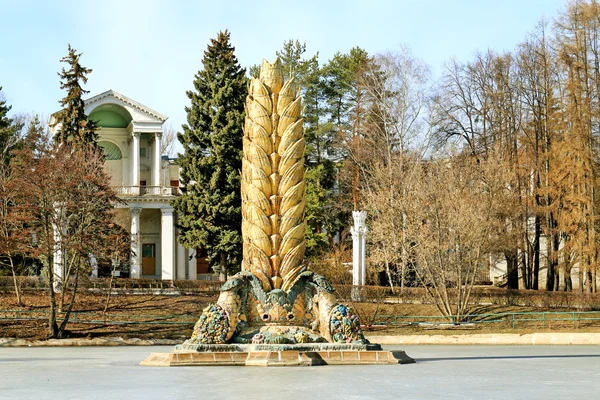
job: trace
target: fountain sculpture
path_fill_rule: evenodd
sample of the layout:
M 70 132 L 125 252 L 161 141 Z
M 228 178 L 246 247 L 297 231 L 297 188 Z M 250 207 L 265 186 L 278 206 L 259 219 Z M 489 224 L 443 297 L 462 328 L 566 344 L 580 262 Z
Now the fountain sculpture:
M 293 78 L 284 83 L 281 64 L 278 59 L 272 64 L 263 60 L 259 78 L 252 79 L 246 103 L 246 118 L 244 130 L 241 184 L 242 190 L 242 217 L 243 259 L 241 272 L 228 280 L 222 288 L 217 303 L 209 305 L 203 312 L 195 326 L 191 338 L 177 347 L 174 353 L 154 354 L 141 364 L 145 365 L 307 365 L 339 363 L 396 363 L 413 361 L 402 352 L 387 352 L 365 340 L 358 318 L 351 308 L 337 303 L 332 286 L 321 276 L 309 271 L 303 263 L 306 243 L 304 214 L 305 210 L 304 143 L 301 113 L 301 101 Z

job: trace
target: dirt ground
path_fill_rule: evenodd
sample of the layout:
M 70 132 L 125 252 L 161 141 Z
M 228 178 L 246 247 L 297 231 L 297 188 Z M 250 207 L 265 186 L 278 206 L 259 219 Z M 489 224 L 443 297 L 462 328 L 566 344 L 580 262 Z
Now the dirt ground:
M 195 321 L 208 303 L 216 301 L 216 295 L 171 296 L 161 295 L 111 295 L 108 309 L 105 314 L 106 295 L 98 294 L 81 293 L 77 296 L 71 320 L 67 328 L 70 332 L 70 337 L 97 337 L 116 336 L 126 338 L 182 338 L 190 335 Z M 18 307 L 14 293 L 0 293 L 0 310 L 24 310 L 15 317 L 15 313 L 0 312 L 0 337 L 9 337 L 29 339 L 44 339 L 47 335 L 47 322 L 44 311 L 49 310 L 49 302 L 46 292 L 27 292 L 22 295 L 23 306 Z M 87 323 L 76 323 L 82 319 Z
M 570 312 L 578 310 L 566 309 L 492 305 L 476 306 L 471 309 L 471 314 L 477 314 L 470 323 L 455 326 L 440 318 L 435 306 L 428 304 L 386 304 L 358 303 L 352 305 L 357 311 L 364 326 L 365 334 L 375 335 L 499 333 L 566 332 L 598 331 L 600 327 L 600 313 L 589 315 L 587 320 L 572 321 Z M 107 299 L 105 294 L 79 293 L 68 328 L 70 337 L 112 337 L 154 339 L 184 339 L 190 336 L 195 322 L 205 307 L 217 299 L 217 293 L 186 295 L 112 295 L 106 313 L 104 309 Z M 23 294 L 23 306 L 17 306 L 14 293 L 0 293 L 0 337 L 7 337 L 27 339 L 44 339 L 47 335 L 47 312 L 49 301 L 44 291 L 28 291 Z M 497 323 L 490 317 L 480 315 L 490 313 L 522 313 L 543 311 L 562 312 L 542 321 L 527 321 L 541 316 L 517 315 L 515 324 L 510 319 Z M 416 324 L 415 321 L 432 321 L 431 325 Z M 407 318 L 407 316 L 419 316 L 419 318 Z

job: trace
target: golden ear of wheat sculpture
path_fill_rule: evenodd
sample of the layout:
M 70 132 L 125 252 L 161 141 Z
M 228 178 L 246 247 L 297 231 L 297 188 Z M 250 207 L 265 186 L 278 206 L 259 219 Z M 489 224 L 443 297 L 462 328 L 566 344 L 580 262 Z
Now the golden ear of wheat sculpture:
M 280 289 L 287 291 L 305 269 L 302 264 L 306 245 L 305 238 L 304 210 L 305 206 L 304 153 L 305 146 L 302 128 L 301 101 L 293 78 L 284 84 L 281 64 L 278 58 L 273 64 L 263 61 L 259 78 L 252 79 L 246 105 L 246 119 L 244 133 L 244 153 L 242 163 L 242 230 L 244 259 L 242 269 L 256 275 L 265 290 Z
M 302 128 L 301 101 L 293 78 L 284 83 L 281 63 L 278 58 L 273 64 L 263 60 L 259 77 L 251 80 L 249 94 L 246 101 L 246 117 L 244 129 L 241 181 L 243 253 L 242 271 L 229 279 L 223 286 L 217 303 L 207 307 L 196 324 L 191 338 L 182 345 L 188 350 L 214 344 L 240 343 L 277 345 L 326 342 L 351 343 L 355 346 L 367 345 L 357 316 L 351 309 L 336 302 L 333 288 L 323 277 L 308 271 L 303 262 L 306 245 L 304 215 L 305 205 L 304 153 L 305 145 Z

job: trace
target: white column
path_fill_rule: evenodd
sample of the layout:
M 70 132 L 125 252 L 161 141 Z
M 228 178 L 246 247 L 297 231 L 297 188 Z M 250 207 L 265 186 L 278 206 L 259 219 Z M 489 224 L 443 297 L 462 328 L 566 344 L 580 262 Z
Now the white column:
M 54 245 L 53 266 L 53 287 L 55 292 L 62 292 L 63 270 L 63 253 L 61 243 L 61 233 L 59 227 L 55 224 L 53 224 Z
M 153 161 L 152 170 L 153 179 L 152 186 L 161 186 L 160 180 L 161 162 L 161 157 L 162 135 L 161 131 L 156 133 L 155 132 L 154 151 L 154 157 Z
M 131 261 L 130 274 L 131 278 L 140 278 L 141 274 L 141 268 L 140 261 L 142 256 L 141 253 L 140 222 L 140 218 L 141 208 L 131 208 Z
M 353 240 L 353 289 L 352 296 L 354 300 L 360 300 L 360 292 L 359 287 L 365 285 L 366 267 L 366 234 L 368 230 L 365 223 L 367 214 L 366 211 L 353 211 L 352 214 L 354 222 L 354 226 L 351 228 L 351 232 Z
M 166 280 L 170 280 L 174 279 L 175 253 L 175 246 L 174 211 L 171 207 L 166 209 L 161 209 L 161 262 L 162 274 L 161 279 Z
M 65 235 L 65 216 L 64 203 L 54 203 L 55 222 L 52 224 L 54 245 L 54 251 L 52 267 L 53 269 L 53 287 L 55 292 L 62 292 L 62 286 L 64 278 L 64 256 L 62 239 Z
M 187 249 L 188 271 L 188 276 L 190 280 L 197 280 L 197 267 L 196 260 L 195 256 L 196 252 L 194 249 Z
M 185 248 L 177 241 L 176 240 L 177 252 L 176 262 L 177 266 L 177 273 L 175 279 L 182 280 L 183 280 L 187 279 L 186 274 L 186 265 Z
M 93 254 L 91 255 L 90 256 L 90 264 L 92 268 L 92 270 L 91 277 L 96 278 L 98 277 L 98 264 L 97 260 Z
M 132 155 L 130 168 L 131 174 L 131 186 L 139 186 L 140 182 L 140 132 L 133 132 L 132 143 Z

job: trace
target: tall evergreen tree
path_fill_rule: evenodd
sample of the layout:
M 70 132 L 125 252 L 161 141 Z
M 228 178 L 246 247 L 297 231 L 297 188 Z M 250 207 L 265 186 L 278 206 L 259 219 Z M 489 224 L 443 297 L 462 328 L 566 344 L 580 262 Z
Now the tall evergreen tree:
M 69 44 L 68 49 L 68 55 L 60 60 L 68 65 L 68 69 L 63 68 L 58 74 L 61 80 L 60 85 L 61 89 L 66 90 L 67 94 L 60 102 L 62 110 L 55 114 L 56 124 L 61 127 L 55 138 L 55 144 L 66 143 L 72 144 L 77 143 L 84 143 L 96 146 L 98 136 L 96 132 L 97 126 L 93 121 L 89 120 L 84 110 L 84 102 L 82 96 L 90 92 L 83 89 L 81 85 L 87 83 L 87 75 L 93 71 L 81 65 L 80 60 L 81 53 L 77 53 L 75 49 Z
M 172 203 L 178 214 L 179 240 L 181 244 L 189 248 L 205 248 L 212 267 L 220 272 L 222 280 L 227 278 L 228 267 L 238 268 L 242 255 L 240 178 L 245 98 L 247 94 L 247 78 L 234 53 L 235 49 L 230 43 L 230 32 L 219 32 L 217 39 L 212 39 L 202 59 L 203 68 L 195 75 L 194 90 L 186 92 L 192 104 L 186 108 L 188 124 L 183 125 L 183 133 L 177 135 L 184 148 L 184 154 L 179 156 L 181 170 L 182 194 Z
M 10 158 L 11 153 L 16 147 L 18 143 L 18 133 L 21 129 L 22 125 L 18 123 L 13 119 L 8 117 L 8 113 L 11 109 L 11 106 L 7 105 L 1 94 L 2 88 L 0 85 L 0 162 L 7 164 Z

